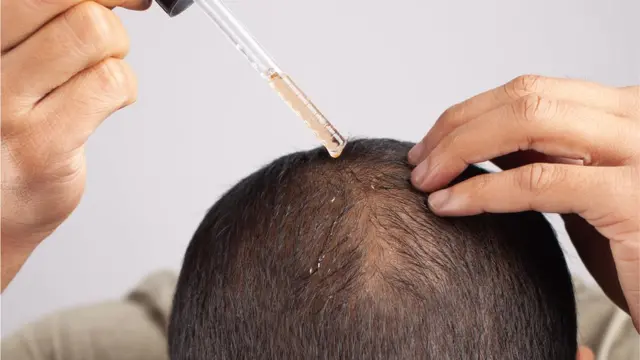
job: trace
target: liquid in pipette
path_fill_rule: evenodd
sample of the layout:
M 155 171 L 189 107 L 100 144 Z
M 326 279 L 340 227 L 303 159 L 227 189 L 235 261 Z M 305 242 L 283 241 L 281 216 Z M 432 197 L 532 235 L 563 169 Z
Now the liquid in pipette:
M 272 72 L 269 77 L 269 83 L 272 87 L 300 118 L 302 118 L 310 129 L 314 132 L 316 136 L 333 158 L 338 158 L 346 145 L 346 140 L 297 86 L 288 75 L 277 72 Z

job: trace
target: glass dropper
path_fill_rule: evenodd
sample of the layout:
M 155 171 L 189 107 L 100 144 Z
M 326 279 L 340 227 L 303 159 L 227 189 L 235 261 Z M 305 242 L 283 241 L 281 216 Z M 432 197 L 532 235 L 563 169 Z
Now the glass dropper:
M 332 157 L 337 158 L 342 152 L 346 144 L 345 139 L 293 81 L 287 74 L 283 72 L 275 62 L 257 42 L 253 37 L 224 4 L 221 0 L 156 0 L 159 4 L 170 16 L 174 16 L 182 12 L 194 2 L 212 19 L 263 78 L 268 81 L 271 86 L 299 117 L 303 119 Z

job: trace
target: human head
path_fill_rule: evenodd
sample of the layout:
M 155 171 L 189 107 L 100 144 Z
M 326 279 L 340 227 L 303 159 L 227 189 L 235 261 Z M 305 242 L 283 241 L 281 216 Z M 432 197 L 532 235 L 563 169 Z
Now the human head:
M 572 286 L 564 257 L 551 227 L 540 213 L 490 214 L 464 218 L 438 218 L 426 207 L 426 195 L 412 189 L 406 155 L 413 144 L 384 139 L 352 140 L 339 159 L 331 159 L 321 148 L 284 156 L 239 182 L 213 206 L 196 232 L 186 253 L 176 292 L 169 332 L 170 353 L 173 359 L 576 359 L 576 318 Z M 481 173 L 480 168 L 472 167 L 456 181 Z

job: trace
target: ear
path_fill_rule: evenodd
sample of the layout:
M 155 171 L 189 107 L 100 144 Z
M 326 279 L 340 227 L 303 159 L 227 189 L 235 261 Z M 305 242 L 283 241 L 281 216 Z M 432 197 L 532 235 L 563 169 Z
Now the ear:
M 580 346 L 578 350 L 576 359 L 579 360 L 594 360 L 595 358 L 594 354 L 593 353 L 588 347 L 584 346 Z

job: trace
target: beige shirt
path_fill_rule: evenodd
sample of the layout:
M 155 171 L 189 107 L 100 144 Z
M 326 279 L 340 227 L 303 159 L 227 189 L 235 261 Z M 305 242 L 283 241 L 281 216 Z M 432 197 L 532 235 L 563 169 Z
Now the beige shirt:
M 56 313 L 30 325 L 2 340 L 2 360 L 51 360 L 55 359 L 78 360 L 168 360 L 166 330 L 170 308 L 177 277 L 173 272 L 162 271 L 151 275 L 124 299 Z M 617 308 L 601 291 L 588 287 L 574 278 L 578 308 L 579 343 L 590 347 L 596 355 L 596 360 L 631 360 L 640 359 L 640 337 L 627 314 Z
M 588 287 L 579 280 L 574 279 L 574 284 L 578 311 L 579 343 L 590 348 L 596 356 L 594 360 L 640 360 L 640 335 L 634 328 L 631 317 L 610 301 L 600 289 Z
M 3 339 L 1 348 L 2 360 L 168 360 L 166 328 L 177 277 L 174 272 L 162 271 L 153 274 L 145 279 L 124 299 L 69 310 L 55 313 L 23 328 L 17 332 Z

